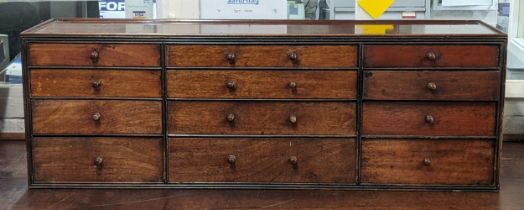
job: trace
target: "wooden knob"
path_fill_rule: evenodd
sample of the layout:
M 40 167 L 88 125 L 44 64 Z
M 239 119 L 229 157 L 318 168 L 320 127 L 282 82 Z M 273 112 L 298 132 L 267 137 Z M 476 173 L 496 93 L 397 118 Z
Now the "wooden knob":
M 226 83 L 226 87 L 230 90 L 232 91 L 236 90 L 236 83 L 234 81 L 228 80 Z
M 102 168 L 103 164 L 103 160 L 104 161 L 102 157 L 101 156 L 97 156 L 94 160 L 94 165 L 98 168 Z
M 428 158 L 424 158 L 424 160 L 422 161 L 425 166 L 430 166 L 431 164 L 431 160 Z
M 227 61 L 228 59 L 229 64 L 235 64 L 236 60 L 236 54 L 234 53 L 228 53 L 226 56 Z
M 291 115 L 288 120 L 290 120 L 288 121 L 292 124 L 296 124 L 297 123 L 297 119 L 296 115 Z
M 235 114 L 231 113 L 227 115 L 226 118 L 228 122 L 234 122 L 236 118 Z
M 434 51 L 430 51 L 426 53 L 426 58 L 431 61 L 436 61 L 438 58 L 437 53 L 433 52 Z
M 99 121 L 101 118 L 101 114 L 98 112 L 97 112 L 92 115 L 92 119 L 95 121 Z
M 437 89 L 437 85 L 433 82 L 429 82 L 429 84 L 428 82 L 426 86 L 429 90 L 433 91 Z
M 288 58 L 294 63 L 298 63 L 299 59 L 299 56 L 297 52 L 291 52 L 288 54 Z
M 296 166 L 298 163 L 298 158 L 295 156 L 290 156 L 288 160 L 290 164 Z
M 99 89 L 102 85 L 102 81 L 100 80 L 93 80 L 91 84 L 94 89 Z
M 433 116 L 431 115 L 426 115 L 425 117 L 425 121 L 430 124 L 433 124 L 435 120 Z
M 231 164 L 235 164 L 237 159 L 238 158 L 234 155 L 228 155 L 227 160 L 228 163 Z
M 97 49 L 93 49 L 91 53 L 90 54 L 90 58 L 92 63 L 98 63 L 99 59 L 99 51 Z
M 290 81 L 288 85 L 290 89 L 295 90 L 296 90 L 297 86 L 297 83 L 293 81 L 291 81 L 291 83 Z

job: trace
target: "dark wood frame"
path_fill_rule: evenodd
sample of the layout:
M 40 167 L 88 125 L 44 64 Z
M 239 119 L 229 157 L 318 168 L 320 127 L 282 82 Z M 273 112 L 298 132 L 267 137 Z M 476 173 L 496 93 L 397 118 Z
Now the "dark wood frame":
M 52 34 L 32 33 L 54 21 L 93 22 L 102 21 L 97 19 L 52 19 L 26 30 L 22 35 L 22 46 L 24 85 L 24 102 L 29 182 L 29 188 L 201 188 L 224 189 L 342 189 L 346 190 L 353 189 L 386 190 L 394 189 L 401 190 L 456 190 L 479 191 L 499 191 L 500 151 L 502 140 L 502 114 L 504 103 L 504 85 L 506 69 L 506 52 L 507 38 L 504 33 L 480 21 L 472 20 L 463 21 L 433 20 L 372 21 L 299 21 L 306 24 L 369 23 L 412 23 L 421 24 L 425 23 L 456 24 L 479 24 L 487 27 L 497 33 L 492 34 L 416 35 L 340 35 L 280 36 L 276 35 L 226 36 L 213 35 L 205 36 L 187 36 L 175 35 L 171 36 L 155 35 L 110 35 L 98 36 L 94 34 L 84 34 L 76 36 Z M 296 184 L 238 183 L 200 183 L 170 184 L 168 178 L 168 152 L 167 113 L 167 103 L 171 100 L 194 100 L 196 99 L 166 98 L 166 71 L 182 68 L 178 67 L 167 67 L 165 60 L 165 46 L 169 44 L 233 44 L 237 45 L 248 44 L 296 45 L 301 44 L 313 45 L 320 44 L 335 44 L 358 45 L 358 53 L 357 68 L 324 68 L 334 70 L 357 70 L 357 99 L 344 101 L 355 101 L 357 105 L 357 122 L 356 129 L 360 134 L 362 117 L 363 73 L 365 69 L 363 65 L 363 45 L 368 44 L 423 44 L 430 45 L 435 44 L 458 45 L 472 44 L 495 45 L 499 50 L 499 65 L 495 68 L 481 68 L 485 70 L 500 71 L 500 97 L 497 101 L 497 121 L 495 136 L 481 137 L 495 140 L 494 181 L 490 186 L 464 185 L 408 185 L 400 184 L 380 185 L 360 184 L 361 149 L 364 138 L 380 138 L 393 136 L 363 136 L 359 134 L 355 136 L 281 135 L 190 135 L 191 137 L 210 136 L 221 138 L 246 138 L 277 137 L 302 138 L 325 137 L 339 138 L 356 137 L 357 182 L 351 185 L 343 184 L 331 184 L 309 183 Z M 162 71 L 163 123 L 162 127 L 164 151 L 164 183 L 159 184 L 115 183 L 77 183 L 49 184 L 35 183 L 33 176 L 32 147 L 32 126 L 31 105 L 29 69 L 42 67 L 28 66 L 28 48 L 30 44 L 39 42 L 54 43 L 73 43 L 86 41 L 93 43 L 153 43 L 160 44 L 161 67 L 149 68 Z M 434 137 L 412 136 L 394 136 L 395 138 L 454 139 L 463 139 L 480 138 L 476 136 L 438 136 Z M 324 99 L 219 99 L 223 100 L 250 101 L 312 101 Z M 206 23 L 220 22 L 235 23 L 248 23 L 248 21 L 232 20 L 181 20 L 185 22 Z M 47 69 L 57 68 L 80 69 L 124 69 L 124 67 L 60 67 L 46 66 Z M 263 68 L 245 67 L 241 69 L 285 70 L 291 68 L 271 67 Z M 297 22 L 288 20 L 276 21 L 262 20 L 257 23 L 279 23 L 283 24 Z M 191 70 L 206 69 L 228 69 L 218 67 L 182 67 Z M 171 22 L 171 20 L 141 20 L 140 22 Z M 115 19 L 103 21 L 122 22 L 137 22 L 129 20 Z M 454 70 L 478 70 L 474 68 L 454 68 Z M 421 70 L 429 67 L 418 67 L 404 70 Z M 439 67 L 434 69 L 445 71 L 452 68 Z M 117 99 L 122 100 L 126 98 L 104 98 L 98 100 Z M 134 136 L 132 135 L 97 135 L 101 136 Z M 51 97 L 38 97 L 38 99 L 58 99 Z M 372 68 L 376 70 L 385 70 L 393 68 Z M 81 135 L 60 135 L 64 136 L 83 136 Z M 311 68 L 292 68 L 296 69 L 313 69 Z M 152 100 L 150 99 L 133 99 L 137 100 Z M 134 69 L 149 69 L 140 67 Z M 189 135 L 180 135 L 186 137 Z

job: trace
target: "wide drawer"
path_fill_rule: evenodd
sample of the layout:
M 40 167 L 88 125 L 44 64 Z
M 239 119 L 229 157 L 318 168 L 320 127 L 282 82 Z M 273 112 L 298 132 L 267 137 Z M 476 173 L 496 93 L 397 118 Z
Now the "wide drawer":
M 312 98 L 349 99 L 356 98 L 357 80 L 357 71 L 252 71 L 240 70 L 236 71 L 190 70 L 178 70 L 176 71 L 168 71 L 167 76 L 168 97 L 177 98 Z
M 30 71 L 31 77 L 30 85 L 31 89 L 31 95 L 34 97 L 129 97 L 152 98 L 158 98 L 162 97 L 161 86 L 161 72 L 157 70 L 148 71 L 136 70 L 62 70 L 54 69 L 52 70 L 42 69 Z
M 364 73 L 364 99 L 383 100 L 498 100 L 500 92 L 500 72 L 496 71 L 462 71 L 458 72 L 446 71 L 368 71 Z
M 170 101 L 168 107 L 168 130 L 170 134 L 241 134 L 266 135 L 355 135 L 356 113 L 356 104 L 352 102 L 211 102 L 189 101 Z
M 169 182 L 245 182 L 268 183 L 355 183 L 356 161 L 355 139 L 349 139 L 236 139 L 170 138 L 169 143 Z
M 102 182 L 106 183 L 113 182 L 162 182 L 163 167 L 162 146 L 162 138 L 109 138 L 95 137 L 91 138 L 73 137 L 42 137 L 40 138 L 34 138 L 32 142 L 33 151 L 32 152 L 35 183 L 41 183 Z
M 364 135 L 421 135 L 444 136 L 495 136 L 496 112 L 496 103 L 486 102 L 470 102 L 466 103 L 458 102 L 453 103 L 433 102 L 364 102 L 363 107 L 363 123 L 362 131 Z
M 403 184 L 466 185 L 488 185 L 493 184 L 494 178 L 494 140 L 422 140 L 418 139 L 414 140 L 390 139 L 374 139 L 372 140 L 364 140 L 362 144 L 362 183 L 379 184 Z
M 497 45 L 366 45 L 364 48 L 364 67 L 497 67 L 499 64 L 499 50 Z
M 32 100 L 32 124 L 34 134 L 161 134 L 162 128 L 162 103 L 159 101 L 137 101 L 115 100 Z
M 29 65 L 34 66 L 111 66 L 134 67 L 160 67 L 160 45 L 154 44 L 119 44 L 87 43 L 83 44 L 69 43 L 34 43 L 29 46 Z
M 167 65 L 174 67 L 267 67 L 356 67 L 357 63 L 357 47 L 353 45 L 313 45 L 309 46 L 297 45 L 169 45 L 166 52 L 167 58 Z

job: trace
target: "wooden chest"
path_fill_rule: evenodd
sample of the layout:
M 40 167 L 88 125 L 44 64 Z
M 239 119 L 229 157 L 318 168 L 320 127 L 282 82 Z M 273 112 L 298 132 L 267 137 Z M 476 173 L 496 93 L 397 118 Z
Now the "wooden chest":
M 23 52 L 26 126 L 30 187 L 179 188 L 265 188 L 401 189 L 497 190 L 499 186 L 501 115 L 504 95 L 506 35 L 479 21 L 318 21 L 149 21 L 61 19 L 47 21 L 23 33 Z M 371 30 L 384 26 L 389 29 L 383 31 Z

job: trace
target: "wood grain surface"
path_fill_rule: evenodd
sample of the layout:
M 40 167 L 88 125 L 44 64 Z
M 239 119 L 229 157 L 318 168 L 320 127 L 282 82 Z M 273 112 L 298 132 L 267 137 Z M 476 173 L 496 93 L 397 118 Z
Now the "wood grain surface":
M 237 71 L 187 70 L 167 71 L 167 85 L 168 97 L 177 98 L 315 98 L 338 99 L 352 99 L 356 98 L 357 86 L 357 71 L 257 71 L 241 70 Z M 225 86 L 229 82 L 235 86 L 229 87 Z M 295 86 L 290 86 L 292 82 Z
M 500 72 L 496 71 L 366 71 L 364 74 L 364 99 L 383 100 L 483 100 L 485 101 L 490 100 L 495 101 L 499 99 L 500 85 Z
M 486 185 L 493 184 L 494 140 L 424 140 L 382 139 L 374 139 L 372 140 L 364 140 L 362 144 L 362 182 L 376 184 L 437 184 L 460 185 Z
M 365 135 L 419 135 L 442 136 L 495 136 L 496 114 L 496 104 L 489 102 L 459 102 L 451 103 L 429 102 L 364 102 L 363 107 L 362 133 Z M 430 116 L 434 119 L 433 123 L 428 123 L 425 116 Z
M 351 139 L 257 139 L 225 139 L 171 138 L 169 142 L 169 176 L 171 182 L 252 182 L 275 183 L 354 183 L 356 167 L 355 140 Z M 234 163 L 228 162 L 228 158 L 231 154 L 236 158 Z M 290 157 L 296 157 L 296 166 L 290 163 Z
M 32 100 L 32 109 L 33 133 L 38 134 L 161 134 L 162 128 L 162 105 L 160 101 L 137 101 L 115 100 Z M 100 113 L 99 120 L 94 120 L 93 117 L 96 113 Z
M 352 102 L 211 102 L 189 101 L 170 101 L 168 107 L 168 131 L 172 134 L 243 134 L 262 135 L 271 134 L 294 135 L 298 134 L 309 135 L 353 135 L 356 133 L 355 129 L 356 117 L 356 104 Z M 290 116 L 296 116 L 296 123 L 290 123 Z M 230 114 L 234 115 L 234 120 L 231 122 L 226 119 Z
M 74 43 L 34 43 L 29 46 L 29 65 L 36 66 L 102 66 L 141 67 L 160 67 L 160 45 L 152 44 L 107 44 L 85 43 L 78 44 Z M 95 62 L 90 58 L 93 51 L 98 51 L 98 60 Z
M 156 70 L 151 71 L 129 70 L 60 70 L 56 69 L 50 70 L 46 69 L 30 70 L 31 78 L 31 95 L 34 97 L 129 97 L 152 98 L 158 98 L 162 97 L 161 84 L 161 72 Z M 98 87 L 95 83 L 99 83 Z
M 193 66 L 204 67 L 357 67 L 357 47 L 353 45 L 316 45 L 312 46 L 298 45 L 288 46 L 290 45 L 168 45 L 166 51 L 166 61 L 168 66 L 179 67 L 189 67 Z M 287 56 L 294 51 L 298 56 L 298 61 L 295 63 Z M 227 57 L 228 54 L 235 54 L 235 62 L 231 65 Z
M 162 160 L 162 138 L 108 138 L 96 137 L 92 138 L 78 137 L 41 137 L 33 139 L 34 180 L 38 183 L 57 183 L 82 182 L 162 182 L 163 161 Z M 102 163 L 98 169 L 94 162 L 97 157 L 102 158 Z
M 367 67 L 496 67 L 499 65 L 498 54 L 498 45 L 364 45 L 364 66 Z M 428 59 L 427 53 L 435 53 L 435 60 Z

